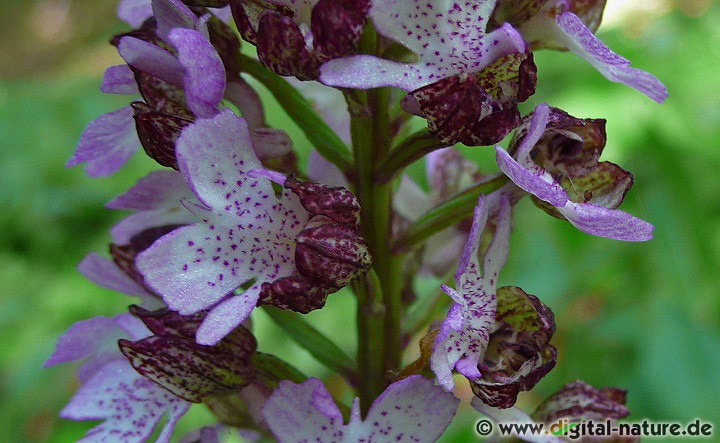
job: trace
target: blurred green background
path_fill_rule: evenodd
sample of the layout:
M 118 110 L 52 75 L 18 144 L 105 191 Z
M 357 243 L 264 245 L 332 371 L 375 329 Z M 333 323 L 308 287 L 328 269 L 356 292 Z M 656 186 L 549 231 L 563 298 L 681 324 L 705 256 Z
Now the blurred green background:
M 655 240 L 644 244 L 627 244 L 589 237 L 537 210 L 528 200 L 518 205 L 509 261 L 500 283 L 517 285 L 543 299 L 556 313 L 558 331 L 553 341 L 559 350 L 558 366 L 531 393 L 521 396 L 520 404 L 530 409 L 568 380 L 582 379 L 596 386 L 620 386 L 628 389 L 631 419 L 686 421 L 697 418 L 716 423 L 715 440 L 720 441 L 720 213 L 720 27 L 720 4 L 707 0 L 650 0 L 634 2 L 611 0 L 599 35 L 611 48 L 664 81 L 671 95 L 662 107 L 626 87 L 607 82 L 587 64 L 567 53 L 540 52 L 535 55 L 539 70 L 538 93 L 523 107 L 525 113 L 542 100 L 580 117 L 602 117 L 608 119 L 608 145 L 603 156 L 635 173 L 636 183 L 622 208 L 656 225 Z M 80 168 L 63 168 L 85 124 L 93 118 L 127 103 L 127 98 L 104 95 L 97 90 L 103 68 L 120 61 L 106 40 L 125 27 L 114 19 L 114 1 L 71 0 L 0 0 L 0 206 L 0 441 L 75 441 L 91 425 L 60 420 L 56 415 L 77 388 L 73 365 L 41 369 L 59 334 L 75 321 L 98 315 L 113 315 L 124 311 L 128 298 L 96 287 L 77 274 L 74 267 L 89 251 L 105 252 L 109 238 L 107 228 L 123 215 L 102 209 L 105 203 L 155 166 L 139 154 L 114 177 L 90 180 Z M 353 354 L 355 348 L 353 301 L 347 292 L 330 298 L 327 309 L 309 315 L 311 321 Z M 328 376 L 327 372 L 259 314 L 256 318 L 260 347 L 290 359 L 309 375 Z M 479 415 L 465 406 L 442 441 L 479 441 L 473 430 Z M 270 122 L 291 132 L 300 151 L 306 153 L 310 145 L 281 113 L 270 111 Z M 200 406 L 182 421 L 177 435 L 211 420 Z M 489 149 L 462 149 L 489 169 L 493 159 Z M 413 165 L 412 172 L 419 177 L 423 165 Z M 457 392 L 468 399 L 467 388 Z

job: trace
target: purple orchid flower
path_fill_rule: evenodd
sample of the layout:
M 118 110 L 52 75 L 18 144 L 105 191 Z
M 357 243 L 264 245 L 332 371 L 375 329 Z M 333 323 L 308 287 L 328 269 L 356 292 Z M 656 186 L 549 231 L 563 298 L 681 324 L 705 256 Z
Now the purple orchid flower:
M 313 80 L 319 76 L 319 67 L 324 61 L 354 53 L 367 18 L 370 0 L 232 0 L 230 4 L 236 24 L 243 38 L 257 47 L 258 57 L 261 62 L 280 75 L 295 76 L 301 80 Z
M 500 146 L 496 146 L 496 160 L 501 170 L 520 188 L 557 209 L 560 214 L 581 231 L 597 236 L 626 241 L 646 241 L 652 238 L 653 226 L 618 209 L 612 209 L 583 200 L 579 201 L 572 201 L 566 191 L 551 174 L 532 159 L 531 152 L 546 131 L 551 109 L 545 104 L 540 104 L 530 119 L 527 134 L 517 148 L 513 156 Z
M 485 199 L 481 196 L 475 209 L 472 226 L 455 275 L 455 289 L 443 285 L 442 289 L 454 302 L 436 337 L 430 362 L 439 384 L 450 392 L 454 387 L 451 370 L 455 369 L 471 381 L 482 377 L 478 367 L 482 361 L 495 325 L 497 305 L 496 296 L 497 280 L 500 269 L 504 266 L 508 254 L 511 216 L 509 201 L 503 200 L 498 217 L 495 234 L 491 243 L 486 250 L 481 265 L 478 258 L 481 235 L 488 218 L 488 208 Z
M 68 167 L 85 162 L 87 174 L 94 177 L 110 175 L 120 169 L 142 144 L 148 154 L 162 165 L 177 169 L 174 153 L 174 144 L 182 129 L 197 119 L 217 115 L 223 97 L 235 104 L 251 123 L 261 158 L 273 158 L 287 154 L 293 146 L 284 131 L 266 128 L 261 103 L 255 92 L 239 76 L 234 63 L 234 55 L 240 49 L 237 37 L 213 16 L 207 15 L 199 18 L 180 0 L 153 0 L 151 6 L 156 21 L 146 23 L 138 30 L 115 38 L 119 53 L 128 64 L 107 68 L 100 90 L 107 93 L 131 95 L 141 93 L 146 103 L 138 102 L 114 112 L 101 116 L 89 124 L 82 136 L 74 154 L 67 163 Z M 129 13 L 129 21 L 135 22 L 147 9 L 139 3 L 126 2 L 121 5 L 121 10 Z
M 534 48 L 551 48 L 571 51 L 589 63 L 610 81 L 624 84 L 646 95 L 657 102 L 663 102 L 668 94 L 664 85 L 653 76 L 641 70 L 630 67 L 630 61 L 614 53 L 593 34 L 599 27 L 605 3 L 599 0 L 499 0 L 493 19 L 497 23 L 512 23 Z
M 163 298 L 170 308 L 184 315 L 213 307 L 196 334 L 199 344 L 214 344 L 245 320 L 259 300 L 305 312 L 323 305 L 326 294 L 340 288 L 369 267 L 370 261 L 365 242 L 357 233 L 359 205 L 352 194 L 345 190 L 318 185 L 303 184 L 292 178 L 264 171 L 255 153 L 247 124 L 228 109 L 211 119 L 199 120 L 184 130 L 177 144 L 177 156 L 180 169 L 201 204 L 187 206 L 202 221 L 178 229 L 160 239 L 137 257 L 137 266 L 149 286 Z M 268 176 L 285 187 L 281 200 L 276 197 Z M 238 296 L 228 295 L 246 282 L 254 282 Z
M 448 77 L 480 71 L 503 56 L 525 52 L 525 45 L 520 35 L 509 25 L 485 34 L 485 25 L 494 8 L 495 1 L 468 1 L 430 0 L 422 3 L 397 0 L 375 0 L 371 8 L 370 17 L 379 33 L 399 43 L 419 56 L 419 61 L 415 63 L 402 63 L 367 55 L 358 55 L 330 61 L 323 66 L 320 81 L 331 86 L 367 89 L 387 86 L 400 88 L 406 91 L 413 91 Z
M 190 403 L 180 399 L 136 372 L 120 352 L 117 346 L 117 340 L 122 338 L 141 339 L 152 334 L 140 321 L 126 313 L 112 318 L 98 317 L 76 323 L 59 338 L 55 351 L 46 363 L 45 367 L 78 360 L 85 360 L 77 373 L 82 385 L 75 395 L 60 413 L 61 417 L 73 420 L 105 420 L 101 424 L 91 429 L 81 441 L 104 441 L 143 442 L 149 438 L 164 416 L 168 417 L 155 442 L 168 443 L 176 422 L 189 410 Z
M 104 75 L 101 90 L 108 93 L 121 94 L 134 94 L 142 91 L 137 86 L 133 68 L 181 89 L 187 87 L 187 104 L 189 108 L 206 112 L 214 98 L 219 104 L 225 85 L 225 71 L 218 55 L 207 40 L 207 25 L 199 20 L 183 3 L 177 0 L 155 0 L 154 5 L 158 24 L 155 32 L 144 32 L 152 39 L 164 38 L 168 44 L 177 50 L 179 59 L 154 44 L 132 36 L 123 37 L 118 42 L 118 50 L 129 65 L 110 67 Z M 115 112 L 103 115 L 89 124 L 82 136 L 74 154 L 67 163 L 68 168 L 85 161 L 87 174 L 93 177 L 111 175 L 122 167 L 141 145 L 135 126 L 133 107 L 128 106 Z M 147 7 L 139 2 L 122 2 L 118 11 L 131 22 L 136 23 L 147 11 Z M 177 29 L 172 39 L 168 27 L 179 24 L 189 25 L 197 29 Z M 195 57 L 207 65 L 204 70 L 194 62 Z M 182 117 L 189 117 L 193 114 L 189 111 Z M 183 120 L 176 120 L 176 124 L 181 125 Z
M 263 413 L 271 430 L 279 442 L 308 442 L 312 441 L 365 442 L 395 441 L 422 442 L 435 442 L 444 431 L 454 416 L 459 400 L 439 387 L 433 386 L 433 382 L 418 375 L 391 384 L 374 402 L 363 421 L 360 416 L 359 400 L 354 399 L 349 424 L 343 424 L 343 417 L 330 395 L 320 380 L 311 378 L 300 384 L 283 381 L 268 400 L 263 409 Z
M 496 1 L 461 1 L 435 0 L 424 2 L 407 2 L 399 0 L 380 0 L 374 2 L 370 12 L 375 27 L 379 33 L 404 46 L 418 56 L 419 60 L 413 63 L 404 63 L 367 55 L 358 55 L 330 61 L 321 68 L 320 81 L 331 86 L 365 89 L 390 86 L 410 92 L 402 104 L 406 111 L 427 118 L 429 129 L 442 141 L 450 145 L 460 142 L 470 146 L 489 145 L 498 142 L 519 123 L 517 103 L 525 100 L 535 91 L 535 67 L 532 57 L 519 33 L 508 24 L 489 33 L 486 29 Z
M 487 405 L 477 398 L 473 398 L 471 404 L 476 410 L 497 422 L 527 424 L 540 423 L 550 425 L 564 419 L 568 419 L 570 423 L 576 423 L 587 420 L 601 421 L 619 419 L 629 415 L 629 410 L 625 407 L 626 397 L 626 391 L 616 388 L 597 389 L 580 380 L 565 385 L 557 392 L 548 398 L 530 415 L 516 407 L 505 409 L 499 409 Z M 565 439 L 550 435 L 527 435 L 514 435 L 525 441 L 533 443 L 564 443 Z M 608 441 L 608 435 L 597 439 L 586 437 L 581 441 Z M 621 441 L 637 441 L 636 439 L 626 438 Z

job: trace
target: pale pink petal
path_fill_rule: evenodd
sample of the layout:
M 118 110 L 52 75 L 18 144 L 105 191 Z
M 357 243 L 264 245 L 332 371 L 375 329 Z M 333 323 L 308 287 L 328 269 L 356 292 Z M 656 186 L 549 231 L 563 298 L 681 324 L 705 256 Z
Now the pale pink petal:
M 132 108 L 128 106 L 117 111 L 100 116 L 87 125 L 81 137 L 74 154 L 65 165 L 69 167 L 82 163 L 86 163 L 85 170 L 90 177 L 102 177 L 111 175 L 121 168 L 127 161 L 140 147 L 140 142 L 136 132 Z
M 65 408 L 61 411 L 60 416 L 67 419 L 82 421 L 87 420 L 105 420 L 101 424 L 91 429 L 80 442 L 113 441 L 121 441 L 125 443 L 145 442 L 165 415 L 169 417 L 161 436 L 166 442 L 176 422 L 189 409 L 190 404 L 174 396 L 151 381 L 138 374 L 126 360 L 119 360 L 106 365 L 81 387 Z
M 309 154 L 307 172 L 309 178 L 318 183 L 338 187 L 349 188 L 349 184 L 344 174 L 333 164 L 320 155 L 314 148 Z
M 483 257 L 481 266 L 478 258 L 481 236 L 488 217 L 488 208 L 485 199 L 481 197 L 475 210 L 472 227 L 460 260 L 455 277 L 456 289 L 450 292 L 448 288 L 443 288 L 451 297 L 455 303 L 442 324 L 436 337 L 431 358 L 431 367 L 442 387 L 449 391 L 454 388 L 451 370 L 455 369 L 469 379 L 474 380 L 481 376 L 478 366 L 485 354 L 494 325 L 497 306 L 496 296 L 497 280 L 500 269 L 504 266 L 509 247 L 510 223 L 510 206 L 507 200 L 502 201 L 494 236 Z
M 139 28 L 146 19 L 152 16 L 152 11 L 151 0 L 121 0 L 118 5 L 117 12 L 118 18 L 134 28 Z
M 204 320 L 197 332 L 196 339 L 198 344 L 211 346 L 214 345 L 238 326 L 248 317 L 256 305 L 261 289 L 261 285 L 255 285 L 239 295 L 233 296 L 222 302 L 213 308 Z
M 433 201 L 413 180 L 406 175 L 403 175 L 398 189 L 393 198 L 393 209 L 401 216 L 410 221 L 414 221 L 421 217 L 422 215 L 433 207 Z
M 157 35 L 169 44 L 173 44 L 169 36 L 170 32 L 174 29 L 179 28 L 192 29 L 196 29 L 198 22 L 198 18 L 181 0 L 152 0 L 153 15 L 157 21 Z
M 102 287 L 129 295 L 147 298 L 150 294 L 136 282 L 116 266 L 113 262 L 94 253 L 91 253 L 85 257 L 78 266 L 78 270 L 85 278 Z
M 169 52 L 157 46 L 134 37 L 128 36 L 122 38 L 118 44 L 118 52 L 128 65 L 177 87 L 183 87 L 184 81 L 184 68 L 176 58 Z
M 100 89 L 103 93 L 129 95 L 139 93 L 134 74 L 128 65 L 119 65 L 107 68 L 104 73 Z
M 343 417 L 333 400 L 321 381 L 315 378 L 310 378 L 300 385 L 287 381 L 281 381 L 278 386 L 263 407 L 262 411 L 269 428 L 280 442 L 308 441 L 323 441 L 327 438 L 335 438 L 342 441 Z
M 385 441 L 434 442 L 439 438 L 452 420 L 459 402 L 454 396 L 433 385 L 432 381 L 419 376 L 412 376 L 392 384 L 374 401 L 364 421 L 360 419 L 357 399 L 354 403 L 349 424 L 343 425 L 343 418 L 330 395 L 320 380 L 312 378 L 299 385 L 283 381 L 266 403 L 263 413 L 271 430 L 280 442 L 311 441 L 378 442 Z
M 217 114 L 219 105 L 223 98 L 226 81 L 226 77 L 224 65 L 217 52 L 209 41 L 198 32 L 193 30 L 177 28 L 171 31 L 169 35 L 169 39 L 178 52 L 178 60 L 185 71 L 183 82 L 186 101 L 189 109 L 199 118 L 210 118 Z
M 667 98 L 668 94 L 666 87 L 655 77 L 644 71 L 630 67 L 630 61 L 616 54 L 601 42 L 583 23 L 576 15 L 570 12 L 565 12 L 558 15 L 555 20 L 560 31 L 558 40 L 574 53 L 587 61 L 609 80 L 627 85 L 646 95 L 657 102 L 661 103 Z
M 580 203 L 568 202 L 564 207 L 558 208 L 561 214 L 571 223 L 580 230 L 591 235 L 624 241 L 635 242 L 647 241 L 652 239 L 653 226 L 647 222 L 632 216 L 624 211 L 610 209 L 587 203 Z

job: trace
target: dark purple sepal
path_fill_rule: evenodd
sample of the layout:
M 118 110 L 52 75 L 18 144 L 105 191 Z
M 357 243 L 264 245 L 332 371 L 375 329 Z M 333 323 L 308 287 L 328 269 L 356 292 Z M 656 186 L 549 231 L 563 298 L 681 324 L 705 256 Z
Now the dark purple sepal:
M 557 392 L 543 402 L 532 415 L 533 420 L 539 423 L 551 423 L 561 419 L 567 418 L 571 421 L 576 420 L 596 420 L 619 419 L 629 416 L 629 412 L 625 405 L 627 391 L 616 388 L 597 389 L 582 381 L 575 381 L 566 384 Z
M 304 314 L 320 308 L 324 307 L 328 294 L 335 291 L 323 287 L 318 282 L 312 282 L 301 276 L 283 277 L 271 283 L 263 283 L 260 298 L 259 304 L 264 305 L 271 305 L 283 309 L 290 310 Z
M 292 18 L 277 12 L 267 11 L 260 16 L 256 36 L 256 42 L 258 57 L 263 64 L 278 74 L 285 76 L 295 76 L 301 80 L 313 80 L 319 77 L 320 73 L 319 68 L 322 63 L 309 48 L 299 27 Z
M 520 123 L 520 115 L 516 105 L 534 93 L 536 81 L 536 69 L 531 52 L 511 54 L 503 57 L 477 74 L 462 74 L 446 78 L 410 93 L 414 100 L 405 100 L 404 105 L 410 111 L 416 109 L 428 122 L 428 129 L 443 142 L 449 145 L 460 142 L 469 146 L 485 146 L 497 143 L 501 140 Z
M 133 102 L 132 104 L 138 136 L 144 149 L 147 154 L 161 165 L 179 170 L 175 153 L 175 144 L 182 131 L 182 129 L 190 125 L 192 121 L 176 116 L 156 111 L 143 102 Z
M 130 313 L 141 320 L 154 335 L 169 335 L 194 339 L 197 331 L 205 317 L 205 312 L 184 316 L 168 309 L 162 309 L 150 311 L 134 305 L 129 308 Z M 240 327 L 229 334 L 214 346 L 219 349 L 232 353 L 245 360 L 249 360 L 255 352 L 257 344 L 251 332 L 244 327 Z
M 567 194 L 570 201 L 577 203 L 588 203 L 610 209 L 617 209 L 634 183 L 634 179 L 631 173 L 610 162 L 599 162 L 593 171 L 584 176 L 571 179 L 563 177 L 559 182 Z M 557 208 L 531 195 L 534 204 L 550 215 L 559 219 L 566 219 Z
M 287 177 L 284 187 L 290 190 L 297 195 L 303 207 L 314 215 L 323 215 L 339 223 L 358 227 L 361 208 L 357 199 L 349 190 L 341 187 L 335 187 L 322 184 L 298 180 L 292 175 Z
M 180 88 L 172 85 L 164 81 L 143 72 L 133 69 L 140 92 L 144 100 L 152 109 L 188 120 L 195 121 L 195 116 L 187 107 L 184 91 Z
M 292 17 L 294 13 L 289 7 L 266 0 L 230 0 L 230 5 L 233 18 L 240 33 L 243 39 L 253 44 L 256 44 L 257 34 L 257 27 L 260 20 L 260 16 L 267 11 L 277 12 L 286 16 Z
M 146 287 L 144 278 L 137 268 L 135 262 L 137 255 L 151 246 L 156 240 L 179 227 L 176 225 L 168 225 L 145 230 L 137 234 L 130 239 L 129 243 L 124 245 L 110 244 L 109 251 L 114 263 L 127 275 L 139 284 L 147 289 L 152 293 L 155 293 Z
M 358 41 L 365 25 L 370 7 L 370 0 L 319 0 L 312 10 L 311 21 L 311 30 L 313 37 L 313 45 L 320 59 L 324 61 L 345 56 L 355 52 Z
M 334 288 L 341 288 L 357 277 L 367 272 L 372 263 L 366 242 L 358 233 L 354 226 L 349 226 L 336 223 L 329 223 L 306 229 L 301 232 L 296 239 L 295 260 L 296 266 L 301 275 L 311 280 L 318 281 L 324 286 Z
M 504 409 L 514 405 L 520 392 L 532 389 L 556 364 L 557 351 L 549 342 L 555 330 L 554 316 L 551 310 L 536 297 L 526 293 L 518 287 L 501 287 L 497 292 L 498 303 L 496 320 L 497 328 L 491 335 L 488 347 L 483 361 L 478 368 L 483 377 L 471 383 L 474 394 L 484 403 L 492 407 Z
M 148 310 L 136 305 L 131 305 L 128 309 L 133 316 L 141 320 L 150 331 L 155 335 L 170 335 L 180 337 L 192 338 L 203 320 L 205 313 L 203 312 L 196 314 L 184 316 L 168 309 Z
M 122 340 L 118 342 L 121 352 L 126 356 L 137 372 L 178 396 L 188 401 L 198 403 L 210 397 L 236 391 L 248 385 L 254 379 L 255 371 L 250 362 L 257 345 L 255 339 L 250 331 L 241 326 L 214 346 L 198 345 L 195 340 L 195 334 L 203 318 L 202 314 L 185 317 L 168 310 L 150 311 L 134 306 L 130 311 L 142 320 L 156 335 L 137 341 Z

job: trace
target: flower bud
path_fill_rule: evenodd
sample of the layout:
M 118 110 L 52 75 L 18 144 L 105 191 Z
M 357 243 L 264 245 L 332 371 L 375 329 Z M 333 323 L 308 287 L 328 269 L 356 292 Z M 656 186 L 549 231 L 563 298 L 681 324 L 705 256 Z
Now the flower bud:
M 143 147 L 147 154 L 161 165 L 178 170 L 177 161 L 175 154 L 175 144 L 183 128 L 191 124 L 193 122 L 177 116 L 155 111 L 143 102 L 134 102 L 132 105 L 134 112 L 134 117 L 139 138 Z
M 350 281 L 367 271 L 371 265 L 370 255 L 365 241 L 353 227 L 332 223 L 305 229 L 298 235 L 295 253 L 296 266 L 300 274 L 312 280 L 318 281 L 325 286 L 339 288 L 346 286 Z
M 137 372 L 150 379 L 174 394 L 188 401 L 198 403 L 209 397 L 236 391 L 249 384 L 254 377 L 255 371 L 250 362 L 256 348 L 256 342 L 251 332 L 241 326 L 237 328 L 215 346 L 198 345 L 195 340 L 195 333 L 205 315 L 185 317 L 169 310 L 147 311 L 138 307 L 132 307 L 131 312 L 143 321 L 155 335 L 136 341 L 122 340 L 118 342 L 122 352 L 128 359 Z
M 294 76 L 302 80 L 312 80 L 319 77 L 321 65 L 328 60 L 352 54 L 356 50 L 356 46 L 365 24 L 370 6 L 370 0 L 322 0 L 311 2 L 292 2 L 288 5 L 284 2 L 259 0 L 231 0 L 230 4 L 237 27 L 244 39 L 256 45 L 259 59 L 272 70 L 281 75 Z
M 341 187 L 334 187 L 322 184 L 298 180 L 293 176 L 288 176 L 284 186 L 298 196 L 303 207 L 314 215 L 320 215 L 325 216 L 339 223 L 357 227 L 359 223 L 361 209 L 356 197 L 352 193 L 346 189 Z
M 329 293 L 335 291 L 330 291 L 324 288 L 318 283 L 312 282 L 301 276 L 283 277 L 271 283 L 263 283 L 259 304 L 271 305 L 280 308 L 302 313 L 307 313 L 323 307 Z
M 499 142 L 520 123 L 520 115 L 516 105 L 534 93 L 536 81 L 536 69 L 531 52 L 506 55 L 478 73 L 462 74 L 446 78 L 412 92 L 403 103 L 404 108 L 409 112 L 417 113 L 427 119 L 429 130 L 443 142 L 449 145 L 459 142 L 469 146 L 485 146 Z

